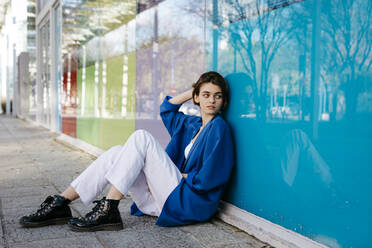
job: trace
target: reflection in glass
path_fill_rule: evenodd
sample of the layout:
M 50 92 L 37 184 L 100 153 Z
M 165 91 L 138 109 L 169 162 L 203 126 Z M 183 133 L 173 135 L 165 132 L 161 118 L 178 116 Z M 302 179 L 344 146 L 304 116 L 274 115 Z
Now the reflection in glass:
M 85 97 L 86 91 L 86 47 L 84 44 L 82 47 L 82 78 L 81 95 L 81 110 L 80 114 L 83 116 L 85 115 L 86 101 L 86 95 Z
M 50 30 L 49 32 L 50 27 L 49 20 L 42 25 L 40 33 L 41 35 L 41 68 L 40 66 L 41 72 L 41 86 L 40 97 L 41 107 L 40 111 L 41 117 L 41 123 L 46 126 L 50 127 L 51 117 L 51 91 L 50 84 L 51 84 L 50 80 L 51 58 L 49 53 L 50 49 Z
M 60 95 L 62 91 L 62 79 L 61 56 L 61 39 L 62 35 L 61 32 L 62 28 L 61 17 L 61 9 L 59 3 L 54 9 L 54 28 L 55 32 L 54 51 L 55 58 L 54 69 L 55 76 L 54 79 L 55 91 L 53 95 L 53 107 L 55 107 L 56 113 L 52 119 L 55 123 L 53 128 L 56 130 L 61 131 L 61 100 Z
M 324 21 L 321 26 L 324 36 L 326 47 L 323 51 L 325 61 L 321 64 L 323 76 L 329 92 L 327 93 L 333 97 L 329 100 L 330 112 L 330 120 L 351 119 L 361 112 L 370 112 L 371 108 L 366 106 L 372 106 L 371 102 L 372 90 L 369 86 L 372 78 L 370 71 L 372 62 L 372 45 L 371 40 L 372 32 L 371 28 L 372 22 L 371 14 L 372 10 L 372 1 L 355 0 L 349 1 L 336 0 L 330 1 L 322 2 L 321 13 Z
M 28 109 L 26 110 L 28 117 L 34 121 L 36 121 L 37 105 L 37 97 L 36 74 L 36 29 L 35 22 L 36 0 L 28 0 L 27 3 L 28 4 L 27 11 L 28 18 L 27 21 L 27 50 L 29 59 L 29 63 L 28 68 L 29 69 L 28 76 L 28 83 L 27 87 L 28 103 L 27 102 Z
M 128 26 L 124 26 L 124 47 L 123 62 L 123 66 L 122 71 L 123 69 L 122 82 L 122 95 L 121 100 L 122 98 L 121 107 L 121 114 L 124 118 L 125 117 L 127 116 L 128 88 L 128 51 L 129 53 L 128 44 Z M 117 101 L 115 97 L 115 102 Z
M 137 120 L 142 119 L 149 119 L 158 120 L 158 107 L 165 95 L 174 95 L 191 87 L 191 85 L 204 70 L 205 66 L 204 42 L 205 38 L 204 33 L 204 3 L 195 1 L 163 1 L 156 7 L 144 11 L 137 15 L 136 20 L 137 74 L 137 81 L 136 79 L 137 91 L 136 114 Z
M 214 67 L 213 59 L 218 59 L 218 68 L 228 79 L 231 89 L 231 102 L 226 116 L 233 129 L 237 150 L 237 168 L 225 199 L 240 207 L 332 247 L 366 246 L 371 242 L 370 235 L 364 230 L 369 229 L 371 219 L 367 213 L 371 205 L 369 198 L 372 186 L 367 174 L 371 174 L 370 163 L 371 129 L 372 91 L 371 82 L 372 46 L 371 41 L 372 1 L 351 0 L 311 1 L 285 1 L 287 5 L 273 8 L 271 3 L 281 1 L 217 1 L 209 0 L 207 7 L 207 51 L 209 68 Z M 215 55 L 213 44 L 219 45 Z M 214 34 L 214 30 L 218 31 L 217 40 Z
M 66 0 L 63 9 L 63 27 L 65 34 L 63 40 L 63 50 L 65 59 L 66 79 L 64 83 L 67 97 L 63 104 L 65 110 L 63 118 L 66 132 L 97 146 L 107 148 L 125 141 L 125 137 L 131 133 L 134 128 L 134 113 L 135 109 L 134 105 L 135 63 L 135 43 L 134 22 L 136 6 L 136 1 L 82 1 L 78 2 Z M 71 68 L 69 69 L 69 56 L 71 56 Z
M 246 73 L 252 80 L 252 93 L 254 98 L 256 118 L 261 121 L 289 119 L 296 120 L 301 118 L 297 109 L 292 109 L 299 104 L 298 94 L 299 88 L 295 86 L 299 79 L 297 71 L 298 66 L 295 62 L 296 53 L 289 56 L 285 53 L 290 48 L 296 49 L 297 45 L 295 41 L 291 40 L 296 29 L 296 25 L 291 23 L 291 15 L 288 8 L 277 9 L 280 5 L 265 1 L 218 1 L 218 9 L 219 17 L 211 17 L 211 23 L 216 23 L 219 28 L 220 49 L 218 55 L 219 67 L 223 71 L 227 72 L 231 71 L 235 72 L 240 71 Z M 214 8 L 215 2 L 212 2 L 210 9 Z M 293 1 L 285 1 L 288 6 Z M 286 63 L 286 68 L 280 69 Z

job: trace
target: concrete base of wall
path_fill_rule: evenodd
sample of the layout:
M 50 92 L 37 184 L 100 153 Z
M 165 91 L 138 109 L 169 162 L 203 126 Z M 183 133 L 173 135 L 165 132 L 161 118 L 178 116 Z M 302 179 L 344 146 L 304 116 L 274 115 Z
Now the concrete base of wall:
M 326 248 L 327 246 L 323 245 L 290 230 L 248 212 L 224 201 L 221 201 L 217 217 L 226 222 L 244 231 L 260 240 L 278 248 Z M 56 140 L 69 146 L 80 149 L 92 155 L 97 157 L 105 151 L 86 142 L 69 136 L 62 133 Z
M 104 150 L 94 146 L 82 140 L 74 138 L 70 136 L 63 134 L 62 134 L 56 138 L 57 141 L 67 145 L 76 148 L 80 149 L 96 157 L 97 157 L 103 153 L 105 151 Z
M 218 212 L 217 217 L 225 222 L 237 227 L 242 230 L 262 241 L 267 243 L 275 247 L 292 248 L 326 248 L 327 246 L 323 245 L 297 233 L 280 226 L 237 207 L 227 202 L 221 201 Z

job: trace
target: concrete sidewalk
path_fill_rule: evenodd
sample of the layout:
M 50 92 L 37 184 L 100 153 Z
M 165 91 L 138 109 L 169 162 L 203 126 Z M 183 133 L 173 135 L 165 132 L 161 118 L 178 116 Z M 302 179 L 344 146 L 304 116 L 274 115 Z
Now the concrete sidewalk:
M 214 219 L 207 223 L 178 227 L 167 228 L 155 226 L 156 218 L 147 216 L 143 217 L 135 217 L 128 214 L 131 201 L 128 195 L 120 202 L 120 209 L 125 228 L 120 231 L 105 231 L 89 233 L 78 233 L 70 231 L 66 225 L 37 228 L 22 228 L 18 223 L 19 217 L 34 211 L 49 194 L 60 192 L 81 172 L 94 160 L 92 156 L 79 150 L 73 149 L 56 142 L 55 138 L 59 135 L 43 128 L 37 127 L 24 121 L 0 115 L 0 232 L 1 236 L 0 243 L 0 248 L 17 247 L 54 247 L 149 247 L 270 247 L 241 231 L 216 219 Z M 92 206 L 86 207 L 78 200 L 71 204 L 74 216 L 82 215 L 91 210 Z

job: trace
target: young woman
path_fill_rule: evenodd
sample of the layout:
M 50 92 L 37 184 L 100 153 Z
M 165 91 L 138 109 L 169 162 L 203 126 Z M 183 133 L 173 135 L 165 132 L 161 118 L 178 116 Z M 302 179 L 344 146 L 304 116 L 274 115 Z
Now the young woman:
M 158 217 L 156 224 L 162 226 L 171 226 L 187 224 L 207 220 L 216 212 L 223 187 L 227 182 L 234 163 L 233 152 L 233 144 L 229 127 L 220 114 L 228 106 L 228 87 L 223 77 L 216 72 L 205 72 L 193 85 L 191 89 L 175 97 L 166 97 L 160 107 L 160 113 L 162 120 L 170 135 L 171 139 L 165 151 L 149 132 L 142 130 L 135 131 L 129 138 L 124 146 L 117 146 L 113 147 L 101 155 L 78 177 L 71 184 L 62 194 L 47 197 L 36 212 L 30 215 L 21 217 L 20 224 L 26 227 L 35 227 L 68 222 L 71 229 L 77 231 L 115 230 L 122 229 L 123 225 L 118 208 L 119 200 L 129 191 L 134 202 L 131 208 L 131 215 L 139 215 L 146 214 Z M 71 218 L 71 211 L 68 204 L 79 197 L 86 205 L 94 199 L 103 191 L 107 184 L 112 184 L 107 196 L 98 201 L 93 201 L 97 204 L 85 217 Z M 178 111 L 181 105 L 192 98 L 195 105 L 200 105 L 201 117 L 186 115 Z

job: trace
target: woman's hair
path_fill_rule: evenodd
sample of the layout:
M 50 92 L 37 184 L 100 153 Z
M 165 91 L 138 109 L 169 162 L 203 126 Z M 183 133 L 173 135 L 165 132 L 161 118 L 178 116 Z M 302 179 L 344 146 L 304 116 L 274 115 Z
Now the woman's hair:
M 222 110 L 224 110 L 227 108 L 229 100 L 229 94 L 228 85 L 223 76 L 222 77 L 219 73 L 212 71 L 208 72 L 206 72 L 202 74 L 196 82 L 192 85 L 193 89 L 192 96 L 193 103 L 196 105 L 200 105 L 194 101 L 194 97 L 199 95 L 201 86 L 205 83 L 211 83 L 220 87 L 222 91 L 223 104 L 222 105 Z

